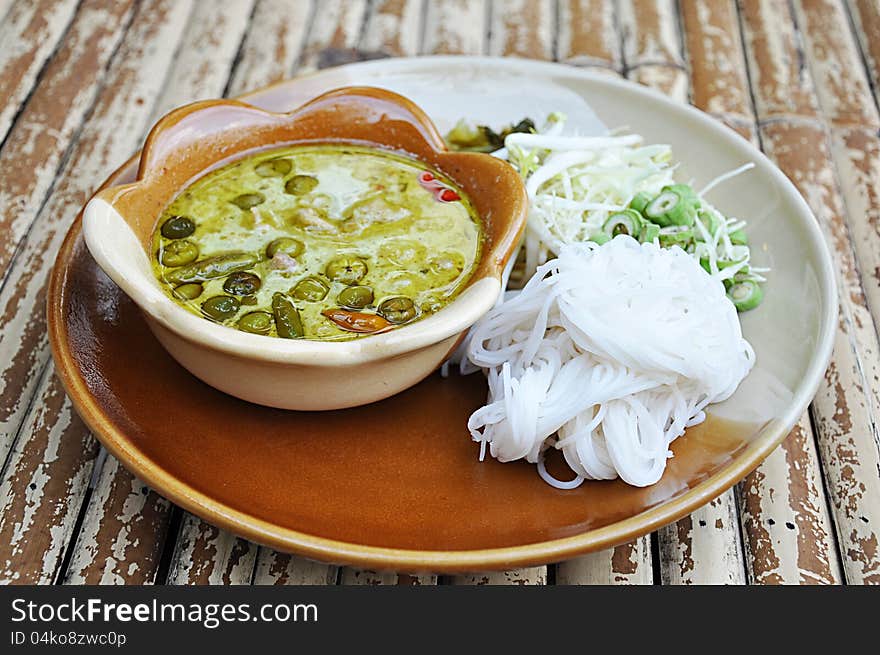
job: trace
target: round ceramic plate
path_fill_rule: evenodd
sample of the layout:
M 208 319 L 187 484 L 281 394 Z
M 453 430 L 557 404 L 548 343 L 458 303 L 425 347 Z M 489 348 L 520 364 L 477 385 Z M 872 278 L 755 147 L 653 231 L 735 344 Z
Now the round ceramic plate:
M 742 316 L 743 330 L 757 352 L 757 366 L 732 398 L 713 407 L 708 420 L 674 443 L 674 454 L 660 483 L 640 490 L 617 481 L 589 482 L 569 492 L 544 485 L 531 464 L 481 461 L 465 427 L 468 415 L 485 401 L 486 386 L 481 375 L 443 380 L 437 375 L 386 401 L 351 410 L 309 413 L 281 411 L 248 404 L 209 388 L 177 365 L 154 339 L 133 303 L 99 270 L 85 248 L 77 219 L 60 251 L 51 282 L 48 304 L 50 334 L 57 367 L 78 411 L 109 450 L 132 471 L 170 499 L 208 521 L 263 544 L 320 560 L 402 570 L 447 572 L 503 568 L 550 562 L 621 543 L 675 520 L 722 493 L 760 463 L 784 437 L 811 399 L 829 358 L 837 304 L 829 255 L 813 216 L 790 182 L 745 140 L 707 116 L 643 88 L 561 65 L 480 58 L 417 58 L 354 64 L 282 83 L 246 96 L 249 102 L 273 110 L 288 110 L 331 88 L 353 84 L 382 86 L 403 93 L 425 108 L 443 132 L 461 117 L 493 126 L 562 110 L 580 130 L 594 130 L 597 118 L 612 127 L 627 126 L 650 141 L 672 144 L 682 179 L 692 178 L 697 186 L 748 161 L 757 166 L 712 191 L 711 198 L 723 212 L 747 219 L 756 263 L 772 267 L 763 306 Z M 133 159 L 107 180 L 106 185 L 132 181 L 136 167 Z

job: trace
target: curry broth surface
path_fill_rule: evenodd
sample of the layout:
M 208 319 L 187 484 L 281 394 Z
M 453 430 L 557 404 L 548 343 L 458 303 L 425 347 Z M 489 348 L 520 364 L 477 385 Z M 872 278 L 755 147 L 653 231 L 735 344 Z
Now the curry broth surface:
M 374 314 L 384 299 L 403 296 L 413 300 L 418 314 L 408 323 L 436 312 L 452 300 L 472 275 L 482 245 L 478 219 L 468 198 L 447 179 L 417 161 L 375 149 L 351 146 L 328 145 L 290 147 L 261 152 L 212 172 L 192 184 L 165 209 L 153 235 L 153 269 L 167 294 L 176 302 L 197 315 L 235 328 L 243 315 L 259 310 L 272 314 L 272 295 L 283 292 L 300 313 L 305 339 L 342 340 L 366 335 L 343 329 L 320 312 L 342 307 L 337 297 L 348 285 L 327 277 L 327 262 L 344 255 L 357 256 L 367 264 L 367 274 L 355 284 L 372 288 L 374 301 L 356 311 Z M 203 292 L 194 299 L 179 298 L 174 285 L 167 277 L 177 269 L 161 264 L 163 252 L 173 240 L 162 235 L 161 226 L 173 216 L 190 217 L 196 230 L 185 238 L 198 247 L 198 261 L 232 252 L 254 253 L 260 261 L 245 270 L 260 277 L 260 290 L 248 296 L 236 296 L 242 306 L 231 316 L 218 320 L 205 314 L 201 305 L 213 296 L 230 295 L 223 287 L 227 276 L 202 281 Z M 291 295 L 296 284 L 307 277 L 317 277 L 330 288 L 324 300 L 307 302 Z M 279 237 L 291 237 L 303 242 L 304 250 L 296 256 L 266 256 L 267 245 Z M 245 210 L 233 202 L 245 194 L 260 194 L 264 200 Z M 316 179 L 304 193 L 288 191 L 293 177 Z M 271 175 L 264 174 L 277 161 L 283 161 Z M 278 336 L 274 322 L 267 334 Z

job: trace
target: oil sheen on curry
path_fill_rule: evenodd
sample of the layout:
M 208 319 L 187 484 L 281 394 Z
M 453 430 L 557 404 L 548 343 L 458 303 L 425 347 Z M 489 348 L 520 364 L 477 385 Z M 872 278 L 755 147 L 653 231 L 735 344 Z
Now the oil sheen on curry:
M 451 181 L 417 161 L 376 149 L 346 145 L 292 146 L 261 152 L 209 173 L 190 186 L 165 209 L 153 237 L 153 271 L 170 297 L 188 310 L 207 319 L 246 332 L 282 338 L 344 340 L 391 330 L 435 313 L 449 303 L 467 283 L 479 258 L 481 239 L 480 224 L 469 200 Z

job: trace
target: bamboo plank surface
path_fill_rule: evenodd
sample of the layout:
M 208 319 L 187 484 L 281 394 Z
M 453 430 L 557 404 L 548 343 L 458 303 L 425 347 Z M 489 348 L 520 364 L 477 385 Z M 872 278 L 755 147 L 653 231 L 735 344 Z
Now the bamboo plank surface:
M 655 535 L 552 566 L 442 578 L 450 584 L 697 584 L 880 583 L 880 449 L 875 422 L 880 393 L 880 349 L 875 328 L 880 307 L 880 117 L 877 110 L 880 57 L 880 10 L 875 0 L 562 0 L 530 2 L 523 0 L 235 0 L 227 3 L 85 0 L 0 2 L 0 166 L 34 172 L 5 179 L 0 192 L 0 475 L 0 582 L 231 584 L 438 584 L 436 575 L 409 576 L 321 564 L 254 545 L 175 508 L 102 453 L 70 407 L 53 372 L 45 336 L 44 289 L 48 269 L 69 223 L 95 184 L 136 149 L 152 121 L 169 108 L 202 97 L 236 94 L 302 72 L 365 58 L 438 53 L 487 54 L 552 59 L 644 83 L 679 101 L 689 100 L 764 148 L 807 198 L 832 248 L 841 294 L 841 315 L 833 360 L 811 408 L 779 448 L 736 489 Z
M 744 480 L 737 490 L 749 581 L 764 583 L 794 583 L 808 581 L 833 582 L 839 580 L 839 566 L 833 534 L 821 484 L 818 457 L 812 443 L 812 427 L 808 416 L 804 416 L 779 450 Z M 682 21 L 686 36 L 685 43 L 691 76 L 692 100 L 696 106 L 714 115 L 757 144 L 756 124 L 749 89 L 738 16 L 733 0 L 726 2 L 696 2 L 683 4 Z M 785 526 L 795 511 L 806 513 L 797 534 L 774 529 L 774 525 Z M 788 451 L 793 457 L 784 457 Z
M 779 448 L 740 484 L 741 513 L 749 581 L 754 584 L 839 584 L 843 579 L 829 512 L 822 488 L 822 482 L 812 430 L 808 417 L 804 416 Z
M 677 25 L 676 0 L 623 0 L 620 4 L 620 19 L 623 41 L 623 56 L 628 78 L 653 88 L 667 95 L 683 101 L 687 99 L 688 79 L 683 64 L 681 41 Z
M 303 47 L 310 18 L 314 10 L 314 2 L 306 0 L 293 3 L 282 0 L 257 0 L 242 48 L 240 59 L 228 86 L 228 95 L 233 96 L 277 82 L 289 76 L 295 67 Z
M 653 562 L 650 537 L 646 536 L 616 547 L 592 553 L 560 563 L 556 566 L 556 583 L 570 585 L 650 585 L 654 583 L 653 574 Z
M 345 585 L 437 585 L 438 577 L 432 574 L 416 575 L 400 574 L 392 572 L 380 572 L 372 570 L 349 567 L 343 567 L 340 572 L 339 583 Z
M 98 447 L 80 419 L 74 413 L 59 380 L 49 371 L 43 376 L 36 392 L 40 402 L 28 415 L 23 428 L 24 437 L 16 443 L 7 462 L 0 487 L 0 583 L 45 584 L 54 582 L 61 566 L 64 550 L 72 535 L 80 503 L 87 487 L 91 469 Z
M 681 4 L 684 33 L 684 47 L 690 73 L 691 101 L 695 106 L 716 117 L 735 129 L 744 131 L 746 138 L 752 140 L 754 133 L 754 116 L 744 61 L 738 14 L 734 0 L 695 0 Z
M 168 574 L 167 583 L 175 585 L 234 584 L 239 585 L 250 584 L 254 576 L 258 548 L 255 544 L 209 524 L 194 516 L 187 514 L 182 522 Z
M 351 62 L 360 58 L 356 49 L 360 41 L 368 7 L 367 0 L 321 0 L 317 5 L 308 32 L 304 50 L 301 56 L 298 71 L 303 73 L 330 66 Z
M 199 100 L 216 98 L 223 95 L 232 67 L 248 26 L 250 15 L 254 7 L 254 0 L 226 0 L 221 3 L 197 2 L 189 19 L 186 32 L 162 93 L 153 108 L 152 122 L 176 107 Z
M 161 557 L 168 533 L 168 523 L 171 511 L 171 503 L 154 492 L 121 466 L 115 458 L 109 455 L 100 470 L 100 476 L 88 504 L 80 530 L 73 543 L 70 562 L 63 578 L 64 584 L 156 584 Z
M 376 0 L 371 7 L 360 47 L 362 50 L 387 56 L 411 56 L 419 53 L 422 34 L 423 4 L 422 0 Z
M 331 585 L 336 584 L 338 573 L 338 567 L 311 561 L 296 556 L 278 552 L 268 548 L 260 548 L 257 559 L 253 583 L 259 585 Z
M 880 5 L 874 0 L 846 0 L 847 9 L 850 17 L 855 27 L 862 54 L 866 61 L 868 71 L 872 80 L 875 93 L 880 85 L 880 40 L 877 36 L 880 32 Z
M 28 349 L 25 356 L 31 365 L 24 370 L 16 369 L 5 359 L 2 363 L 6 383 L 22 388 L 28 386 L 34 370 L 44 370 L 41 383 L 4 471 L 0 504 L 0 526 L 41 526 L 28 534 L 27 549 L 16 547 L 15 534 L 0 541 L 0 562 L 5 562 L 6 571 L 22 572 L 32 580 L 47 581 L 54 579 L 84 497 L 98 447 L 73 413 L 52 371 L 45 335 L 44 288 L 51 263 L 69 224 L 90 193 L 94 180 L 102 179 L 123 160 L 138 146 L 137 137 L 147 127 L 148 113 L 143 99 L 157 97 L 174 52 L 166 44 L 178 42 L 190 8 L 189 2 L 156 2 L 148 8 L 141 6 L 129 38 L 114 61 L 96 105 L 58 179 L 54 194 L 39 212 L 13 264 L 9 278 L 16 283 L 5 285 L 0 293 L 0 306 L 18 308 L 14 318 L 7 324 L 3 338 Z M 42 548 L 45 554 L 39 569 L 27 567 L 34 548 Z M 35 330 L 40 337 L 29 342 L 24 336 L 28 330 Z M 43 493 L 47 484 L 53 494 Z
M 110 56 L 125 32 L 132 10 L 131 3 L 86 0 L 81 7 L 59 51 L 47 67 L 0 151 L 0 170 L 31 170 L 29 175 L 6 176 L 0 192 L 0 291 L 2 300 L 0 318 L 0 434 L 0 461 L 5 460 L 36 386 L 38 374 L 45 362 L 36 352 L 45 347 L 42 325 L 39 321 L 31 321 L 25 310 L 40 291 L 26 276 L 9 276 L 9 266 L 23 236 L 30 228 L 55 181 L 58 169 L 85 116 L 95 102 L 98 85 Z M 74 73 L 83 84 L 70 83 Z
M 740 584 L 744 582 L 745 570 L 733 491 L 728 492 L 678 522 L 657 531 L 660 578 L 664 584 Z M 633 0 L 623 3 L 620 20 L 627 77 L 648 86 L 681 103 L 686 103 L 689 96 L 689 78 L 684 66 L 683 39 L 680 32 L 674 3 L 667 0 Z
M 476 55 L 483 54 L 486 45 L 488 4 L 486 0 L 434 0 L 427 3 L 422 54 L 469 54 Z
M 880 510 L 880 465 L 875 430 L 878 355 L 877 336 L 855 261 L 849 226 L 857 218 L 847 217 L 831 155 L 827 124 L 821 118 L 814 81 L 799 45 L 803 41 L 788 8 L 746 0 L 742 4 L 745 41 L 764 150 L 795 183 L 815 213 L 831 247 L 838 274 L 840 298 L 840 319 L 831 363 L 812 406 L 826 484 L 830 497 L 844 574 L 849 583 L 880 582 L 880 555 L 875 528 Z
M 494 55 L 515 56 L 536 59 L 554 59 L 555 8 L 551 2 L 531 2 L 527 0 L 494 0 L 491 5 L 491 14 L 488 47 L 488 53 Z
M 561 0 L 558 8 L 559 16 L 558 21 L 559 29 L 557 37 L 557 57 L 559 61 L 569 64 L 591 68 L 595 70 L 607 70 L 619 74 L 623 74 L 622 52 L 616 12 L 614 3 L 607 0 Z
M 155 582 L 171 513 L 171 505 L 153 492 L 141 493 L 144 486 L 110 457 L 98 475 L 97 496 L 93 497 L 84 515 L 81 532 L 73 548 L 67 582 L 92 582 L 97 575 L 102 583 L 125 580 L 123 576 L 108 577 L 107 566 L 111 564 L 116 568 L 135 565 L 143 581 Z M 175 58 L 161 93 L 144 124 L 145 129 L 170 109 L 202 97 L 216 97 L 222 93 L 245 29 L 252 4 L 249 0 L 242 0 L 217 6 L 207 3 L 195 3 L 179 48 L 183 55 Z M 199 544 L 197 537 L 182 533 L 170 537 Z M 140 511 L 150 519 L 142 522 L 139 515 L 131 511 L 132 503 L 140 505 Z M 197 534 L 205 529 L 197 525 L 191 529 Z M 188 529 L 194 523 L 184 521 L 183 525 Z M 172 571 L 178 580 L 182 574 Z
M 540 566 L 499 572 L 488 572 L 454 576 L 451 584 L 460 585 L 547 585 L 547 566 Z
M 0 110 L 0 142 L 5 138 L 15 114 L 29 93 L 40 70 L 63 35 L 76 10 L 78 0 L 41 0 L 30 2 L 14 2 L 0 24 L 0 42 L 3 46 L 0 50 L 0 97 L 4 100 Z

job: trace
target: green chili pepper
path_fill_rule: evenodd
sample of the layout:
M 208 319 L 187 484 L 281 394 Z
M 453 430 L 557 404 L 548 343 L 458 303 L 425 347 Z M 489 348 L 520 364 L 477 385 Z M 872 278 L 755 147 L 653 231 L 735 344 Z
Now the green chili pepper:
M 641 243 L 652 242 L 660 236 L 660 227 L 654 223 L 644 222 L 639 235 L 639 239 Z
M 661 247 L 669 247 L 676 245 L 683 247 L 693 241 L 694 236 L 694 232 L 693 228 L 685 226 L 672 226 L 663 228 L 659 232 L 659 238 Z
M 304 336 L 304 332 L 300 315 L 295 306 L 281 293 L 276 292 L 273 296 L 272 303 L 272 307 L 275 320 L 276 330 L 279 337 L 286 338 L 299 338 Z
M 606 243 L 611 240 L 611 236 L 602 231 L 596 233 L 589 239 L 599 245 L 602 245 Z
M 696 220 L 702 224 L 710 236 L 714 237 L 715 234 L 719 227 L 720 223 L 713 212 L 705 211 L 699 211 Z M 695 238 L 699 241 L 703 241 L 702 232 L 699 230 L 695 230 Z
M 680 197 L 691 205 L 695 210 L 699 210 L 701 207 L 701 202 L 699 197 L 690 185 L 684 184 L 674 184 L 665 186 L 661 191 L 671 191 L 677 193 Z
M 741 263 L 742 259 L 736 260 L 716 260 L 717 271 L 720 271 L 733 265 Z M 700 260 L 700 264 L 702 268 L 711 274 L 712 272 L 708 258 L 702 257 Z M 745 274 L 749 273 L 750 269 L 747 265 L 739 270 L 737 274 Z
M 739 312 L 744 312 L 755 308 L 763 301 L 763 291 L 759 284 L 752 280 L 744 280 L 733 284 L 727 294 L 734 305 Z
M 748 238 L 744 230 L 740 229 L 735 231 L 728 234 L 732 244 L 735 245 L 748 246 Z
M 663 191 L 650 202 L 645 209 L 644 213 L 647 219 L 663 227 L 675 225 L 684 226 L 692 226 L 695 221 L 696 213 L 690 199 L 671 187 L 664 187 Z
M 177 285 L 204 281 L 228 275 L 234 272 L 249 269 L 257 263 L 258 257 L 252 253 L 233 252 L 214 256 L 174 270 L 166 274 L 166 280 L 171 283 Z M 177 241 L 171 243 L 181 243 Z
M 630 209 L 611 213 L 608 217 L 603 225 L 603 231 L 611 237 L 621 234 L 637 237 L 641 230 L 642 224 L 642 220 L 637 211 Z
M 629 204 L 629 208 L 634 210 L 642 214 L 644 214 L 645 209 L 654 197 L 646 192 L 638 192 L 632 199 Z

